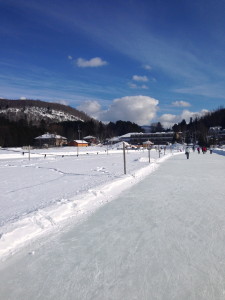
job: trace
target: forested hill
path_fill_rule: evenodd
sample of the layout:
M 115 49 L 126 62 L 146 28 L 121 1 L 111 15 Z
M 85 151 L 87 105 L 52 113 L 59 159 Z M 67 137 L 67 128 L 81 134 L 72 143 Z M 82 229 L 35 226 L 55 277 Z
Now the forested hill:
M 203 116 L 194 118 L 190 118 L 190 122 L 188 123 L 187 124 L 185 120 L 183 120 L 179 123 L 174 125 L 172 129 L 177 132 L 177 131 L 194 130 L 198 129 L 209 130 L 210 127 L 217 127 L 217 126 L 221 127 L 225 130 L 225 108 L 220 108 L 214 111 L 210 112 L 209 112 Z
M 33 145 L 35 136 L 36 137 L 47 132 L 59 134 L 66 137 L 69 141 L 91 135 L 96 136 L 100 141 L 104 141 L 107 138 L 125 134 L 129 132 L 142 132 L 142 128 L 136 124 L 128 121 L 117 121 L 116 123 L 110 122 L 109 124 L 105 124 L 97 120 L 91 118 L 84 113 L 65 105 L 34 100 L 10 100 L 0 99 L 0 147 L 14 147 L 28 145 Z
M 199 144 L 203 145 L 207 145 L 208 144 L 208 140 L 207 138 L 210 126 L 211 127 L 220 127 L 225 130 L 225 110 L 224 108 L 220 108 L 214 111 L 210 112 L 209 112 L 203 116 L 202 117 L 190 118 L 190 122 L 188 123 L 184 120 L 183 119 L 180 123 L 176 124 L 172 127 L 173 131 L 177 132 L 182 131 L 186 137 L 186 142 L 190 142 L 194 140 L 198 140 Z
M 53 103 L 37 100 L 16 100 L 0 99 L 0 116 L 5 118 L 11 121 L 18 121 L 23 119 L 30 123 L 34 125 L 39 125 L 41 121 L 45 121 L 47 123 L 59 122 L 68 121 L 88 121 L 92 119 L 83 112 L 79 111 L 72 107 L 57 103 Z

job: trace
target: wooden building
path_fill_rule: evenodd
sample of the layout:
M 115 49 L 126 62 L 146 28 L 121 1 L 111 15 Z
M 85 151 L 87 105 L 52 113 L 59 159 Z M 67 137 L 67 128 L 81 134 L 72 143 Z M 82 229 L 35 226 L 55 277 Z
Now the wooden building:
M 84 140 L 74 140 L 70 142 L 69 141 L 68 146 L 83 147 L 87 147 L 88 146 L 88 142 L 87 142 Z
M 46 133 L 42 135 L 35 138 L 35 146 L 38 147 L 43 148 L 54 147 L 58 147 L 62 146 L 67 145 L 67 138 L 64 137 L 56 134 Z

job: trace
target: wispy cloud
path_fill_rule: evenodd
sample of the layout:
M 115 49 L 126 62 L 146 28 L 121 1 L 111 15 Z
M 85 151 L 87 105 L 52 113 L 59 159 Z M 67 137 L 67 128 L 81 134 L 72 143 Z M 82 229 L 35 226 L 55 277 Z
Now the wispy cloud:
M 132 82 L 129 82 L 128 85 L 131 89 L 148 89 L 148 86 L 144 84 L 140 85 L 137 84 Z
M 150 65 L 146 64 L 142 66 L 144 67 L 143 68 L 146 70 L 152 70 L 152 67 Z
M 130 88 L 134 89 L 138 88 L 137 84 L 135 83 L 129 82 L 128 85 Z
M 148 77 L 146 76 L 133 75 L 132 79 L 135 81 L 143 82 L 147 82 L 148 81 Z
M 217 82 L 219 83 L 210 83 L 199 85 L 194 85 L 190 87 L 187 87 L 174 89 L 174 92 L 182 94 L 197 95 L 209 97 L 225 98 L 225 88 L 223 83 L 221 82 Z
M 184 101 L 174 101 L 173 103 L 172 101 L 172 106 L 179 107 L 188 107 L 192 105 L 188 102 Z
M 78 58 L 76 61 L 77 66 L 82 68 L 93 67 L 100 67 L 108 64 L 107 62 L 103 60 L 99 57 L 96 57 L 89 60 L 86 60 L 82 58 Z

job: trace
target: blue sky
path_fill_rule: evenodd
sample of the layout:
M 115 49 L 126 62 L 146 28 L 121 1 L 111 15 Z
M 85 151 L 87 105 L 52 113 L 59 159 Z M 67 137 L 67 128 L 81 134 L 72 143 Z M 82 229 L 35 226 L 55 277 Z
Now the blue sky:
M 0 54 L 0 97 L 12 99 L 37 99 L 66 104 L 81 110 L 102 121 L 128 120 L 145 126 L 157 121 L 162 122 L 166 127 L 185 119 L 189 122 L 189 118 L 224 105 L 225 101 L 225 0 L 219 0 L 113 0 L 10 0 L 4 1 L 0 0 L 0 17 L 1 21 L 0 36 L 1 41 Z

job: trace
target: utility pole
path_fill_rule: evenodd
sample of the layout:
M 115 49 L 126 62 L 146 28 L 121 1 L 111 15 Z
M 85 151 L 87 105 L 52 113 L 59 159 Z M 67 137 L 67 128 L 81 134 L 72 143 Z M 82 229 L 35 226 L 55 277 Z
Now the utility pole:
M 124 168 L 124 174 L 126 174 L 126 157 L 125 148 L 125 144 L 123 141 L 123 154 Z
M 30 162 L 30 144 L 28 147 L 28 152 L 29 160 Z
M 79 124 L 78 127 L 78 131 L 79 141 L 80 139 L 80 134 L 81 132 Z

